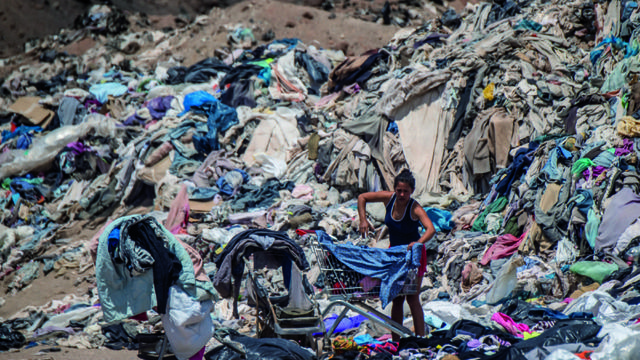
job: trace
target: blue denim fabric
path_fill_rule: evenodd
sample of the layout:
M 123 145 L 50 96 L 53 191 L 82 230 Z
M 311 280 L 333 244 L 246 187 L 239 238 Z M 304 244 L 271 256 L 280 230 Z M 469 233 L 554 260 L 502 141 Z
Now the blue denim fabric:
M 551 153 L 547 162 L 541 172 L 546 175 L 546 179 L 551 182 L 560 182 L 563 178 L 563 171 L 558 168 L 558 163 L 572 158 L 571 152 L 558 145 Z
M 539 144 L 535 142 L 530 142 L 528 148 L 522 148 L 517 151 L 513 161 L 508 170 L 507 174 L 496 186 L 496 191 L 501 195 L 508 195 L 514 181 L 520 178 L 526 171 L 533 160 L 535 151 L 538 147 Z
M 229 196 L 233 195 L 236 190 L 231 184 L 229 184 L 227 180 L 226 175 L 220 178 L 219 178 L 216 184 L 220 191 L 222 193 Z M 235 169 L 231 171 L 233 171 L 237 172 L 241 174 L 243 179 L 243 183 L 247 183 L 250 179 L 250 177 L 244 170 L 240 169 Z
M 207 124 L 208 131 L 206 136 L 194 135 L 193 140 L 194 147 L 201 153 L 206 155 L 210 153 L 211 151 L 220 149 L 217 137 L 219 132 L 223 132 L 239 122 L 236 109 L 226 105 L 218 101 L 215 102 L 209 102 L 197 107 L 192 107 L 191 110 L 193 113 L 206 115 L 208 117 Z
M 322 231 L 316 231 L 318 241 L 340 261 L 351 269 L 363 275 L 381 279 L 380 299 L 383 307 L 385 307 L 399 294 L 402 289 L 409 270 L 418 268 L 420 265 L 423 244 L 417 243 L 408 251 L 406 246 L 398 246 L 387 249 L 365 247 L 361 247 L 349 244 L 343 244 L 339 245 L 333 244 L 331 237 Z

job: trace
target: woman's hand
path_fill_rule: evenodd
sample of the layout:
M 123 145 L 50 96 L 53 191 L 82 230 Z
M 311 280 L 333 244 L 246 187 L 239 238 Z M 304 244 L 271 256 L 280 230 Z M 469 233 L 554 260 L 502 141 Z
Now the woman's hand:
M 368 235 L 369 231 L 375 231 L 375 229 L 367 219 L 366 218 L 363 220 L 361 219 L 359 227 L 359 231 L 362 236 L 366 238 Z
M 409 244 L 408 245 L 407 249 L 410 250 L 412 249 L 410 248 L 414 247 L 412 246 L 418 242 L 412 242 Z

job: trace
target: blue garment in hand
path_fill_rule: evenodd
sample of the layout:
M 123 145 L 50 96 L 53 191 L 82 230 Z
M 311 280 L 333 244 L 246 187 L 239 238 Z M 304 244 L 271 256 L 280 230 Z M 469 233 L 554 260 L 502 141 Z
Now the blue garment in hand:
M 385 249 L 365 247 L 361 247 L 349 244 L 336 245 L 332 242 L 331 237 L 322 231 L 316 231 L 318 241 L 338 259 L 342 263 L 351 269 L 363 275 L 381 279 L 380 298 L 383 307 L 386 307 L 401 291 L 404 285 L 404 282 L 410 270 L 419 268 L 422 254 L 422 250 L 423 244 L 417 243 L 412 246 L 411 250 L 407 250 L 407 246 L 398 246 Z

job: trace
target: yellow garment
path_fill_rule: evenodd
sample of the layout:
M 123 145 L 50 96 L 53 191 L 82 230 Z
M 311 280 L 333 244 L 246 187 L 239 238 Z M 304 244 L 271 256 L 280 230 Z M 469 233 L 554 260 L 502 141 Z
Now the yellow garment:
M 633 137 L 640 137 L 640 121 L 630 116 L 624 116 L 619 120 L 617 127 L 618 134 L 622 136 Z
M 487 85 L 487 86 L 483 91 L 483 95 L 485 99 L 491 101 L 494 99 L 494 95 L 495 85 L 494 83 L 491 83 Z
M 533 332 L 529 333 L 525 332 L 523 333 L 524 339 L 525 340 L 526 340 L 537 337 L 538 336 L 542 333 L 538 332 Z

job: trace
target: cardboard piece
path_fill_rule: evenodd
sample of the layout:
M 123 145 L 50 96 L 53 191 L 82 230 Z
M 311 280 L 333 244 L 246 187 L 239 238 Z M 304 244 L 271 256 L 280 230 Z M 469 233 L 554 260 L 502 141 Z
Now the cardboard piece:
M 54 112 L 45 108 L 39 104 L 40 98 L 38 97 L 20 97 L 15 103 L 10 106 L 8 110 L 21 115 L 29 121 L 24 125 L 33 126 L 39 126 L 45 129 L 49 124 L 55 115 Z

